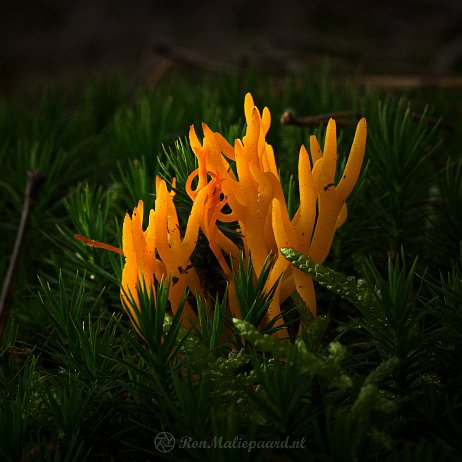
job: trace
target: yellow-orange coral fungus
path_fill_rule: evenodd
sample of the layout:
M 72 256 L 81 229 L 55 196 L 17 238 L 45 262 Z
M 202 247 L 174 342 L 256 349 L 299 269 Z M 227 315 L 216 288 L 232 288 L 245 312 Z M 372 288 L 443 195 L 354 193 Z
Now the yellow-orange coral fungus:
M 282 325 L 281 304 L 295 292 L 299 294 L 311 312 L 316 315 L 316 301 L 313 282 L 309 276 L 290 265 L 278 250 L 282 247 L 291 247 L 312 257 L 315 262 L 322 263 L 330 251 L 335 231 L 347 218 L 346 201 L 358 179 L 364 158 L 367 128 L 365 118 L 359 121 L 349 156 L 342 176 L 337 171 L 337 142 L 335 121 L 331 119 L 327 126 L 323 150 L 315 136 L 310 136 L 309 151 L 302 145 L 299 152 L 298 169 L 299 207 L 291 218 L 279 179 L 274 152 L 265 139 L 270 127 L 271 115 L 266 106 L 261 113 L 255 105 L 251 95 L 247 93 L 243 104 L 247 128 L 242 140 L 236 139 L 232 145 L 219 133 L 212 131 L 206 124 L 202 124 L 203 138 L 201 143 L 192 125 L 189 131 L 190 145 L 199 165 L 187 178 L 185 189 L 193 203 L 184 234 L 182 237 L 173 192 L 169 192 L 165 181 L 157 177 L 154 209 L 150 210 L 148 227 L 143 229 L 144 204 L 141 200 L 131 215 L 127 214 L 124 220 L 122 242 L 125 261 L 122 277 L 122 299 L 137 326 L 137 314 L 127 297 L 132 297 L 136 307 L 139 303 L 137 292 L 141 278 L 155 295 L 156 281 L 166 278 L 171 281 L 169 296 L 172 312 L 176 313 L 187 288 L 205 301 L 208 295 L 191 260 L 201 230 L 227 280 L 229 292 L 229 311 L 234 316 L 240 316 L 230 263 L 236 267 L 241 252 L 237 244 L 219 229 L 218 224 L 234 222 L 240 235 L 245 259 L 251 258 L 256 278 L 260 273 L 268 256 L 273 254 L 274 260 L 266 285 L 266 291 L 278 283 L 264 323 L 278 316 L 279 320 L 275 325 Z M 198 319 L 194 308 L 187 301 L 182 315 L 184 324 L 189 326 Z M 120 249 L 102 245 L 121 254 Z M 335 184 L 336 173 L 340 180 Z
M 154 224 L 151 215 L 148 227 L 144 232 L 142 227 L 144 207 L 142 201 L 139 201 L 138 206 L 133 209 L 132 217 L 126 214 L 123 225 L 122 242 L 125 259 L 125 264 L 122 275 L 121 289 L 121 293 L 123 304 L 129 312 L 132 319 L 136 321 L 138 316 L 131 301 L 132 299 L 138 306 L 138 293 L 139 283 L 143 278 L 147 289 L 151 288 L 155 292 L 154 277 L 159 263 L 155 257 L 155 247 Z
M 190 131 L 190 142 L 199 164 L 198 171 L 211 173 L 222 178 L 221 187 L 232 213 L 218 216 L 223 221 L 237 221 L 241 232 L 246 259 L 251 255 L 256 274 L 260 272 L 269 253 L 278 255 L 267 282 L 267 290 L 282 276 L 267 314 L 267 320 L 279 315 L 281 303 L 297 290 L 313 314 L 317 313 L 313 282 L 310 277 L 292 267 L 278 251 L 280 247 L 292 247 L 310 256 L 321 264 L 327 257 L 335 231 L 346 219 L 347 211 L 345 202 L 358 178 L 364 156 L 366 135 L 366 123 L 364 118 L 359 123 L 346 167 L 338 186 L 334 182 L 337 164 L 337 145 L 335 121 L 329 120 L 323 151 L 315 137 L 310 138 L 311 163 L 306 147 L 301 146 L 298 166 L 300 205 L 291 221 L 278 175 L 273 149 L 265 140 L 271 121 L 269 110 L 265 107 L 262 117 L 249 92 L 245 98 L 244 109 L 247 125 L 246 133 L 242 140 L 234 140 L 234 157 L 229 144 L 220 134 L 214 133 L 204 124 L 204 137 L 202 145 L 192 127 Z M 230 169 L 227 159 L 234 159 L 236 175 Z M 200 179 L 196 192 L 206 183 Z M 198 173 L 193 172 L 188 182 Z M 231 280 L 229 290 L 233 291 Z

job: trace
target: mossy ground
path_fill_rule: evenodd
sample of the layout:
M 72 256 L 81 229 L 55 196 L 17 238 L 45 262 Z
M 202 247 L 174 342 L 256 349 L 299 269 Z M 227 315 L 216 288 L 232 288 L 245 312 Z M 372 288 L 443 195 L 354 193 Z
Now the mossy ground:
M 116 78 L 98 78 L 66 88 L 7 98 L 0 101 L 0 276 L 6 273 L 23 205 L 27 170 L 40 170 L 47 176 L 33 209 L 15 289 L 10 321 L 4 334 L 0 356 L 0 459 L 5 460 L 227 460 L 402 460 L 411 461 L 456 460 L 461 450 L 462 387 L 462 277 L 461 254 L 462 222 L 462 160 L 460 127 L 462 94 L 457 90 L 416 90 L 391 94 L 350 84 L 335 84 L 329 73 L 283 77 L 249 72 L 221 77 L 170 75 L 154 87 L 133 88 Z M 161 287 L 154 312 L 147 297 L 142 305 L 144 341 L 135 333 L 121 307 L 118 284 L 124 259 L 105 251 L 85 246 L 73 238 L 75 233 L 120 246 L 122 217 L 141 199 L 153 206 L 156 174 L 169 180 L 175 174 L 181 187 L 195 162 L 186 138 L 191 123 L 199 128 L 202 121 L 231 140 L 241 136 L 244 125 L 242 102 L 246 91 L 251 91 L 258 107 L 269 106 L 274 120 L 267 139 L 273 146 L 288 197 L 293 194 L 299 146 L 314 132 L 322 140 L 325 124 L 304 128 L 279 124 L 279 117 L 287 109 L 300 116 L 347 110 L 363 112 L 368 121 L 367 161 L 349 204 L 349 219 L 338 231 L 326 267 L 334 270 L 317 287 L 319 317 L 303 319 L 304 333 L 292 343 L 278 341 L 255 330 L 251 322 L 234 324 L 225 315 L 226 300 L 210 255 L 206 250 L 195 255 L 195 263 L 211 286 L 221 290 L 215 304 L 215 323 L 205 310 L 195 331 L 187 333 L 172 319 L 165 334 L 167 302 Z M 223 441 L 304 441 L 305 449 L 197 449 L 185 447 L 183 437 L 211 443 L 220 436 Z M 370 291 L 370 304 L 335 292 L 336 285 L 346 284 L 341 274 L 361 279 Z M 252 288 L 244 266 L 238 270 L 238 279 L 249 287 L 242 294 L 242 310 L 264 306 L 265 299 L 258 284 Z M 344 161 L 353 136 L 354 122 L 340 127 L 339 158 Z M 165 455 L 156 449 L 155 438 L 163 430 L 176 437 L 176 447 Z M 178 209 L 183 217 L 188 215 L 189 199 L 178 194 Z

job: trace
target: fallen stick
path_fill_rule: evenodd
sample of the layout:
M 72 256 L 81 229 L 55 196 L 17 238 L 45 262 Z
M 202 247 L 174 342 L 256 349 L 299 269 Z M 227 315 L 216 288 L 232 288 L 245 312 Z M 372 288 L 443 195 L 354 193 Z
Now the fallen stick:
M 25 241 L 25 237 L 29 222 L 33 206 L 37 199 L 39 190 L 46 177 L 41 171 L 29 171 L 27 174 L 27 182 L 25 190 L 25 194 L 23 208 L 14 246 L 3 284 L 2 291 L 0 297 L 0 339 L 2 338 L 4 330 L 9 318 L 9 312 L 11 307 L 15 284 L 22 257 L 22 253 Z

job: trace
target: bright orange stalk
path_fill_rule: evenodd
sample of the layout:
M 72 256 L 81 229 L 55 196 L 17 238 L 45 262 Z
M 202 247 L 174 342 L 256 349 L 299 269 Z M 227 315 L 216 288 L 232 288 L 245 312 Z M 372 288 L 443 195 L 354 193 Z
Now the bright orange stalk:
M 79 240 L 92 247 L 105 249 L 106 250 L 123 255 L 123 250 L 117 247 L 110 245 L 111 244 L 102 243 L 80 235 L 75 233 L 74 238 L 77 240 Z

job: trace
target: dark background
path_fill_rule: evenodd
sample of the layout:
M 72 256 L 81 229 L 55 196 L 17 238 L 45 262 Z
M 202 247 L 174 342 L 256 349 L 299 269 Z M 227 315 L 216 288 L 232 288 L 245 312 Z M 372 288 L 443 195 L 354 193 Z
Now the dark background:
M 339 68 L 345 70 L 360 69 L 367 72 L 436 75 L 457 73 L 462 70 L 462 0 L 398 0 L 380 1 L 351 0 L 342 2 L 284 0 L 248 1 L 239 0 L 209 1 L 88 0 L 70 1 L 46 0 L 2 1 L 0 17 L 0 85 L 3 92 L 33 86 L 40 82 L 68 81 L 93 72 L 119 71 L 128 77 L 140 79 L 148 78 L 165 58 L 165 54 L 177 56 L 193 51 L 210 60 L 211 65 L 225 63 L 234 65 L 249 62 L 290 71 L 302 67 L 315 66 L 327 57 Z

